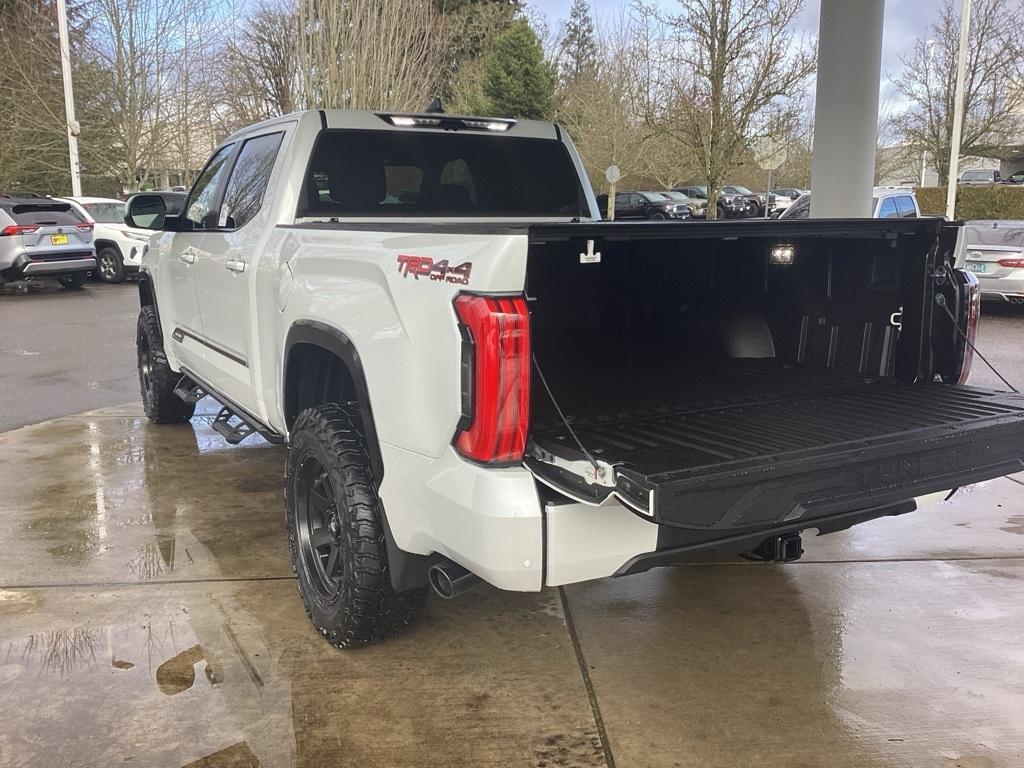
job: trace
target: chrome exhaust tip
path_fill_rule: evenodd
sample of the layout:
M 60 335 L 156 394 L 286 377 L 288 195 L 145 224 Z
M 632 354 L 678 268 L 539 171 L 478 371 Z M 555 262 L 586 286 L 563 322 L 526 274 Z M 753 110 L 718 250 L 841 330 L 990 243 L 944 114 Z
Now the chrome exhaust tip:
M 428 573 L 429 583 L 435 592 L 444 599 L 452 599 L 473 588 L 481 579 L 465 568 L 449 560 L 445 560 L 430 566 Z

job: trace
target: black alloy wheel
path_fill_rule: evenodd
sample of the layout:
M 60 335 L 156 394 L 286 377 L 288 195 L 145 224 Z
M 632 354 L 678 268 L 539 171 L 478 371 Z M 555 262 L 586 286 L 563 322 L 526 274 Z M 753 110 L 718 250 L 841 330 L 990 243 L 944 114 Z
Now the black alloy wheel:
M 344 570 L 347 559 L 343 555 L 340 537 L 340 523 L 334 490 L 327 471 L 317 458 L 309 455 L 302 464 L 297 481 L 297 500 L 296 510 L 299 553 L 310 581 L 321 599 L 331 602 L 337 595 L 345 577 Z

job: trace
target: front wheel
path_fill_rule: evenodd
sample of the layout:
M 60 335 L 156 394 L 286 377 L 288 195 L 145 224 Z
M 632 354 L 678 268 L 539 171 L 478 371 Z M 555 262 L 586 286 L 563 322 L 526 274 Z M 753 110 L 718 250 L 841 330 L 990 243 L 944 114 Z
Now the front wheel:
M 286 526 L 293 567 L 306 612 L 315 627 L 337 648 L 355 648 L 396 634 L 414 621 L 425 600 L 426 587 L 396 593 L 391 586 L 384 539 L 383 507 L 374 485 L 358 407 L 352 402 L 311 407 L 299 414 L 292 430 L 285 477 Z
M 140 311 L 137 324 L 137 352 L 140 389 L 146 416 L 154 423 L 160 424 L 188 422 L 194 413 L 195 403 L 185 403 L 173 391 L 180 376 L 171 369 L 162 345 L 162 336 L 156 313 L 152 306 L 143 306 Z
M 98 264 L 97 275 L 100 281 L 108 284 L 120 283 L 124 281 L 126 277 L 126 271 L 122 257 L 118 249 L 112 246 L 106 246 L 99 251 L 97 255 L 97 260 Z
M 666 215 L 660 212 L 656 212 L 650 216 L 650 220 L 655 221 L 666 221 Z
M 87 273 L 85 272 L 78 272 L 71 274 L 57 278 L 59 283 L 64 289 L 73 290 L 81 289 L 85 284 Z

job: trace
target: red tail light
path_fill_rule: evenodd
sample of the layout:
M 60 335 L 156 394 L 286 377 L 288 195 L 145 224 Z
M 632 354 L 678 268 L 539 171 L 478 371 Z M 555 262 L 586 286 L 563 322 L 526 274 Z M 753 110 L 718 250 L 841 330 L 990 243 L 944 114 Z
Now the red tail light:
M 0 236 L 13 236 L 25 234 L 30 234 L 36 232 L 40 227 L 40 225 L 10 225 L 0 230 Z
M 456 435 L 455 446 L 459 453 L 472 460 L 490 464 L 517 464 L 523 459 L 529 418 L 530 362 L 529 315 L 524 297 L 496 297 L 464 294 L 456 298 L 454 304 L 457 315 L 469 337 L 464 345 L 464 354 L 469 354 L 468 377 L 464 377 L 464 426 Z
M 998 264 L 1003 267 L 1012 268 L 1020 268 L 1024 267 L 1024 258 L 1006 258 L 998 260 Z
M 79 231 L 86 232 L 92 231 L 94 228 L 94 223 L 85 223 L 77 224 L 77 228 Z
M 980 285 L 974 274 L 959 269 L 965 284 L 962 288 L 961 300 L 964 312 L 964 318 L 961 325 L 966 341 L 963 348 L 961 369 L 958 379 L 958 384 L 966 384 L 971 372 L 974 354 L 974 347 L 981 308 L 981 294 Z

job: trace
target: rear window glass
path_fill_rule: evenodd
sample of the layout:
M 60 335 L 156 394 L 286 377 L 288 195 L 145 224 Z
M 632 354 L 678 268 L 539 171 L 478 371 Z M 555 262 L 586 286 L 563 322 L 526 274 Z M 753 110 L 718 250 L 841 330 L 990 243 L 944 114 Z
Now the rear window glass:
M 64 225 L 76 225 L 84 221 L 68 204 L 38 203 L 12 205 L 10 209 L 12 217 L 17 224 Z
M 113 223 L 124 224 L 125 204 L 118 202 L 106 202 L 104 203 L 95 203 L 83 204 L 83 207 L 90 216 L 98 223 Z
M 565 146 L 560 141 L 464 133 L 374 132 L 333 130 L 321 132 L 307 172 L 306 191 L 298 215 L 398 217 L 419 216 L 478 217 L 584 216 L 589 214 L 577 173 Z

